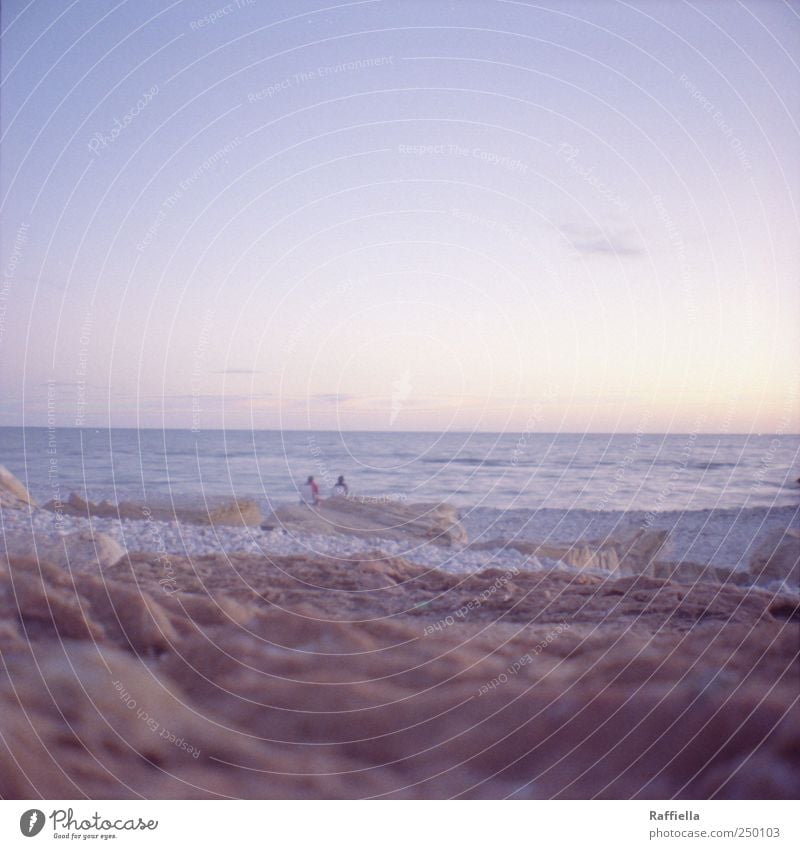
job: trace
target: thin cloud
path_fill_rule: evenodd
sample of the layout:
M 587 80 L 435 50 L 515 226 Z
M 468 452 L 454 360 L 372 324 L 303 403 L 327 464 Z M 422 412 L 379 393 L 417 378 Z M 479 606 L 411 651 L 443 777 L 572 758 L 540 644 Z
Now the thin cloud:
M 569 223 L 561 225 L 560 232 L 570 243 L 575 250 L 584 255 L 598 255 L 624 257 L 634 257 L 644 255 L 644 250 L 634 234 L 621 228 L 609 227 L 604 229 L 590 225 L 583 224 L 579 225 Z
M 272 397 L 272 393 L 257 393 L 253 394 L 237 393 L 198 393 L 194 394 L 186 394 L 143 396 L 139 397 L 149 397 L 157 399 L 165 399 L 174 401 L 181 400 L 190 400 L 195 399 L 214 400 L 222 402 L 246 401 L 263 398 Z
M 346 402 L 355 399 L 355 396 L 349 394 L 335 393 L 318 393 L 310 396 L 310 400 L 314 402 L 336 404 Z
M 35 384 L 31 386 L 31 392 L 36 395 L 41 394 L 36 390 L 43 389 L 73 390 L 80 388 L 84 390 L 107 390 L 107 384 L 95 383 L 84 381 L 58 381 L 47 381 Z

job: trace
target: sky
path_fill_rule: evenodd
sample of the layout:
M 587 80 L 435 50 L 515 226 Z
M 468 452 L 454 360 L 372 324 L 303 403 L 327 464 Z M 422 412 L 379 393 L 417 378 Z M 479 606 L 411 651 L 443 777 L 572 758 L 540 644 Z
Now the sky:
M 0 425 L 370 430 L 784 433 L 800 432 L 800 310 L 798 216 L 800 4 L 775 0 L 524 2 L 513 0 L 421 0 L 173 2 L 4 2 L 2 6 L 0 360 Z

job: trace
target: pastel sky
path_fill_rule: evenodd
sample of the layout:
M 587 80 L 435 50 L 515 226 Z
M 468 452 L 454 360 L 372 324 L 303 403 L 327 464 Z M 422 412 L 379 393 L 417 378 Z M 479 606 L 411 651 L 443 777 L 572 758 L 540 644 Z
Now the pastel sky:
M 753 2 L 437 0 L 166 2 L 4 2 L 2 6 L 2 268 L 0 279 L 0 424 L 291 429 L 793 432 L 800 430 L 800 257 L 798 246 L 800 23 L 797 4 L 775 0 Z

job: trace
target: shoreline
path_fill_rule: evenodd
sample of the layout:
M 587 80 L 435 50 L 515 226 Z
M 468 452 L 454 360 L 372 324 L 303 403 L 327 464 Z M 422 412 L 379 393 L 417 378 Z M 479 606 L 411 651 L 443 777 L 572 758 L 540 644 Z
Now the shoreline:
M 783 535 L 779 569 L 736 572 L 710 568 L 663 575 L 662 551 L 668 532 L 641 528 L 641 515 L 595 514 L 578 511 L 507 511 L 476 508 L 463 516 L 444 504 L 370 505 L 338 498 L 311 509 L 288 505 L 263 518 L 253 502 L 167 513 L 155 504 L 88 504 L 76 496 L 67 503 L 78 515 L 59 515 L 36 505 L 20 482 L 0 468 L 0 518 L 6 550 L 0 558 L 0 643 L 6 674 L 0 677 L 0 793 L 17 799 L 40 793 L 64 799 L 75 786 L 87 796 L 181 797 L 191 785 L 193 797 L 366 798 L 524 798 L 629 797 L 793 796 L 797 781 L 773 780 L 788 773 L 796 747 L 797 573 L 789 568 L 797 531 Z M 702 538 L 682 514 L 665 518 L 692 539 L 709 538 L 719 554 L 731 520 L 752 539 L 796 521 L 796 509 L 688 517 L 702 523 Z M 605 539 L 551 546 L 556 537 L 586 531 L 587 527 Z M 698 742 L 674 760 L 687 738 L 686 702 L 697 702 L 688 734 Z M 81 745 L 64 735 L 64 716 Z M 631 746 L 617 743 L 642 726 Z M 62 769 L 40 770 L 53 759 Z M 106 513 L 88 520 L 79 511 Z M 108 517 L 115 508 L 130 518 Z
M 568 545 L 580 540 L 603 540 L 639 530 L 661 532 L 668 535 L 659 559 L 669 562 L 684 562 L 743 571 L 765 539 L 777 533 L 800 526 L 798 508 L 785 507 L 664 511 L 647 522 L 648 511 L 619 511 L 565 510 L 554 508 L 504 510 L 484 507 L 458 510 L 460 521 L 467 533 L 469 544 L 445 547 L 420 540 L 397 540 L 377 533 L 358 536 L 276 528 L 272 530 L 230 524 L 202 525 L 186 521 L 168 521 L 151 517 L 148 507 L 143 507 L 144 519 L 75 516 L 42 509 L 31 511 L 3 511 L 4 530 L 10 535 L 32 534 L 63 536 L 85 530 L 108 535 L 127 551 L 157 551 L 174 556 L 195 556 L 216 554 L 307 555 L 333 561 L 371 552 L 379 552 L 388 557 L 402 557 L 414 564 L 459 573 L 474 573 L 487 568 L 537 570 L 573 567 L 549 557 L 533 556 L 515 550 L 512 545 L 534 541 L 546 545 Z M 602 576 L 604 569 L 582 569 Z M 506 545 L 490 546 L 493 540 L 504 540 Z M 477 551 L 469 546 L 480 544 L 488 549 Z

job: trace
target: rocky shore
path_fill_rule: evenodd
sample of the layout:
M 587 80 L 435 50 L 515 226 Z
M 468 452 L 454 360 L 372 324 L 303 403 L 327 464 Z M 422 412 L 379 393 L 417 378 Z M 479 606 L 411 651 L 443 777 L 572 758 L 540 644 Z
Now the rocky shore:
M 667 542 L 656 529 L 556 543 L 550 538 L 520 542 L 519 534 L 464 539 L 469 524 L 448 511 L 403 504 L 418 514 L 409 535 L 382 536 L 372 504 L 367 527 L 348 520 L 360 533 L 248 525 L 228 528 L 257 542 L 258 549 L 175 553 L 159 534 L 193 527 L 212 536 L 225 532 L 224 523 L 63 515 L 60 534 L 52 530 L 53 514 L 29 502 L 20 483 L 0 472 L 0 504 L 4 533 L 0 556 L 0 795 L 6 798 L 705 798 L 797 798 L 800 786 L 795 757 L 800 743 L 797 701 L 800 600 L 794 587 L 791 533 L 760 557 L 761 573 L 710 572 L 678 581 L 663 575 Z M 446 546 L 429 540 L 420 517 L 436 515 L 455 535 Z M 127 541 L 154 543 L 139 547 L 105 531 L 135 525 Z M 781 581 L 764 584 L 762 572 L 781 563 Z M 307 546 L 336 540 L 323 555 Z M 385 525 L 398 528 L 396 512 Z

